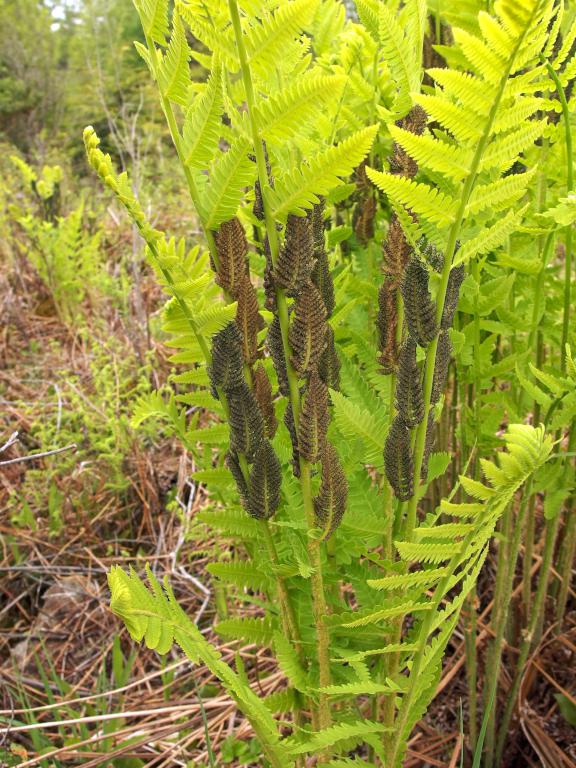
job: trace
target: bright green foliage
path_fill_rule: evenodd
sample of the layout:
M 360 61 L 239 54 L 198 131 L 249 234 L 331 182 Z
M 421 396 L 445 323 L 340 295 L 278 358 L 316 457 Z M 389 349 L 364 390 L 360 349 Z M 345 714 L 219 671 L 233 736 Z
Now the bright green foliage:
M 113 284 L 105 268 L 101 254 L 101 231 L 90 232 L 86 219 L 85 203 L 81 201 L 68 215 L 62 215 L 61 186 L 63 179 L 62 169 L 58 166 L 44 166 L 39 173 L 17 156 L 12 156 L 11 161 L 22 176 L 27 194 L 24 204 L 20 204 L 20 211 L 14 206 L 12 215 L 26 236 L 18 244 L 22 254 L 30 260 L 49 292 L 60 320 L 69 326 L 77 326 L 81 323 L 82 305 L 87 298 L 94 303 L 102 299 L 100 295 L 113 292 Z
M 288 737 L 270 714 L 275 698 L 262 702 L 249 687 L 241 663 L 235 673 L 179 608 L 169 588 L 114 568 L 109 577 L 113 607 L 134 638 L 164 653 L 176 642 L 191 659 L 207 664 L 248 718 L 272 766 L 288 766 L 308 757 L 323 765 L 372 765 L 350 758 L 357 745 L 385 768 L 400 768 L 411 733 L 435 695 L 445 651 L 480 574 L 501 516 L 511 516 L 518 489 L 540 482 L 554 442 L 544 427 L 562 427 L 574 416 L 574 364 L 568 347 L 549 361 L 530 357 L 543 313 L 541 286 L 553 236 L 573 222 L 570 198 L 559 180 L 548 212 L 531 191 L 544 175 L 541 144 L 557 159 L 560 131 L 544 110 L 555 83 L 541 53 L 566 85 L 571 65 L 566 42 L 555 44 L 567 21 L 551 0 L 500 0 L 491 15 L 470 0 L 457 12 L 438 2 L 436 25 L 458 19 L 451 46 L 437 46 L 448 66 L 436 59 L 424 77 L 422 63 L 429 23 L 427 3 L 358 0 L 359 23 L 347 21 L 337 0 L 176 2 L 141 0 L 135 3 L 147 43 L 137 45 L 156 85 L 205 245 L 172 239 L 150 225 L 125 173 L 118 175 L 91 128 L 84 135 L 89 163 L 118 199 L 147 243 L 147 258 L 169 297 L 162 323 L 180 370 L 171 377 L 176 391 L 150 395 L 136 402 L 133 425 L 160 418 L 196 457 L 195 481 L 206 485 L 211 498 L 194 523 L 209 526 L 226 545 L 206 570 L 250 614 L 226 617 L 215 627 L 221 637 L 269 647 L 289 685 L 276 713 L 295 712 Z M 548 520 L 559 520 L 571 486 L 567 480 L 544 507 Z M 458 428 L 463 448 L 452 456 L 450 415 L 458 408 L 463 418 Z M 207 71 L 202 83 L 192 79 L 191 60 Z M 557 317 L 550 321 L 549 338 L 558 343 Z M 367 716 L 369 704 L 383 714 L 381 723 Z M 383 242 L 384 285 L 376 262 Z M 499 385 L 514 370 L 514 386 Z
M 148 568 L 147 574 L 150 584 L 149 590 L 134 572 L 127 574 L 118 566 L 109 572 L 109 582 L 111 594 L 111 609 L 123 619 L 132 637 L 136 640 L 144 640 L 147 646 L 165 654 L 175 641 L 191 661 L 204 663 L 222 682 L 239 707 L 252 723 L 269 757 L 278 768 L 288 768 L 293 764 L 278 745 L 279 739 L 274 722 L 269 712 L 247 685 L 242 680 L 221 658 L 219 653 L 208 643 L 199 630 L 182 611 L 168 585 L 161 586 Z

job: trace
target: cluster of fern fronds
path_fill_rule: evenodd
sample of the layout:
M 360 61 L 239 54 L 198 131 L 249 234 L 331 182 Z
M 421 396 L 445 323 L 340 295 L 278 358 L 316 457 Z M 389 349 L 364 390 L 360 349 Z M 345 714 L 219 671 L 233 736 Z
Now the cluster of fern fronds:
M 554 406 L 525 372 L 544 307 L 505 302 L 518 271 L 526 282 L 542 280 L 551 249 L 573 214 L 569 197 L 548 211 L 531 192 L 537 174 L 547 174 L 544 155 L 567 149 L 575 26 L 563 8 L 550 0 L 498 0 L 492 13 L 457 14 L 440 3 L 431 18 L 425 0 L 357 0 L 358 21 L 347 20 L 339 0 L 177 2 L 170 14 L 168 0 L 135 0 L 147 46 L 137 45 L 155 83 L 203 238 L 195 245 L 170 239 L 150 225 L 124 174 L 118 175 L 91 128 L 84 133 L 89 162 L 126 209 L 145 239 L 150 262 L 170 297 L 163 317 L 176 363 L 187 367 L 173 376 L 176 391 L 138 402 L 134 421 L 161 416 L 198 460 L 197 482 L 206 483 L 212 502 L 199 516 L 230 543 L 233 558 L 209 566 L 215 578 L 235 588 L 238 601 L 261 610 L 228 618 L 215 627 L 223 637 L 270 646 L 288 683 L 282 697 L 259 701 L 240 666 L 232 670 L 179 608 L 169 587 L 151 578 L 148 590 L 134 572 L 111 571 L 112 606 L 134 637 L 165 653 L 175 640 L 191 659 L 207 664 L 251 722 L 270 766 L 303 766 L 307 756 L 324 765 L 400 765 L 412 730 L 434 697 L 446 649 L 490 549 L 491 536 L 524 482 L 538 483 L 554 440 L 530 413 L 525 394 L 550 407 L 542 420 L 555 429 L 554 412 L 569 418 L 574 367 L 565 330 L 552 332 L 560 374 L 531 365 L 531 374 L 555 395 Z M 502 408 L 490 380 L 514 368 L 520 382 Z M 515 312 L 534 313 L 534 339 L 515 326 Z M 555 460 L 565 489 L 570 489 L 570 451 Z M 424 70 L 423 51 L 450 37 L 454 43 L 435 45 L 437 65 Z M 213 413 L 209 425 L 200 429 L 185 408 Z M 292 713 L 289 737 L 271 713 Z M 190 59 L 207 71 L 203 83 L 191 80 Z M 540 247 L 534 268 L 529 244 L 536 236 Z M 348 757 L 358 745 L 370 763 Z M 566 269 L 570 270 L 570 240 L 565 243 Z M 469 746 L 474 750 L 476 733 L 471 723 Z M 489 742 L 488 764 L 499 747 Z M 498 599 L 506 599 L 507 583 L 501 583 Z M 554 520 L 570 496 L 565 490 Z M 571 191 L 571 176 L 557 180 Z M 567 126 L 548 112 L 561 111 Z M 453 429 L 458 408 L 463 425 Z M 511 349 L 505 334 L 515 328 Z

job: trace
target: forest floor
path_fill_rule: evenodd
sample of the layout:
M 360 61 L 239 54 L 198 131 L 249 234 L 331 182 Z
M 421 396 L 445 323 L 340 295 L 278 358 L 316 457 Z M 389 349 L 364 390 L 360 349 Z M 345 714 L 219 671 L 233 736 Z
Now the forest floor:
M 165 658 L 134 644 L 109 609 L 105 571 L 113 564 L 129 564 L 141 571 L 147 561 L 156 574 L 167 575 L 182 605 L 209 637 L 219 606 L 206 566 L 220 542 L 188 534 L 197 510 L 205 504 L 204 490 L 187 481 L 194 464 L 177 442 L 159 435 L 152 439 L 131 441 L 121 461 L 126 483 L 121 491 L 110 487 L 108 469 L 92 445 L 83 445 L 81 461 L 69 452 L 33 461 L 20 461 L 0 466 L 0 633 L 1 717 L 9 726 L 0 737 L 0 765 L 160 767 L 210 765 L 207 742 L 216 756 L 216 765 L 258 766 L 250 728 L 209 675 L 173 652 Z M 17 285 L 13 275 L 0 283 L 0 308 L 5 321 L 0 336 L 0 446 L 17 430 L 19 438 L 0 454 L 0 461 L 9 461 L 38 451 L 37 423 L 60 422 L 74 404 L 68 401 L 58 372 L 71 371 L 86 408 L 99 409 L 92 386 L 91 347 L 57 320 L 47 295 L 33 273 L 19 272 Z M 567 663 L 576 649 L 576 605 L 573 593 L 563 628 L 548 624 L 537 652 L 531 658 L 523 678 L 518 714 L 510 735 L 505 767 L 545 765 L 560 768 L 576 765 L 574 733 L 560 712 L 557 696 L 562 693 L 574 707 L 574 672 Z M 463 740 L 461 702 L 467 700 L 464 633 L 460 629 L 448 649 L 438 696 L 412 737 L 405 766 L 459 767 Z M 264 695 L 282 689 L 286 682 L 266 653 L 249 646 L 241 649 L 217 639 L 225 657 L 233 660 L 239 652 L 256 689 Z M 490 558 L 478 587 L 478 649 L 481 656 L 491 629 L 485 622 L 490 613 L 495 558 Z M 124 319 L 112 312 L 103 331 L 120 352 L 138 359 L 138 344 Z M 150 346 L 154 384 L 165 382 L 169 369 L 168 352 L 157 344 Z M 156 288 L 148 286 L 149 312 L 154 312 L 160 300 Z M 511 683 L 504 663 L 500 690 Z M 534 573 L 541 562 L 535 552 Z M 505 654 L 516 653 L 512 641 Z M 519 579 L 515 595 L 523 588 Z

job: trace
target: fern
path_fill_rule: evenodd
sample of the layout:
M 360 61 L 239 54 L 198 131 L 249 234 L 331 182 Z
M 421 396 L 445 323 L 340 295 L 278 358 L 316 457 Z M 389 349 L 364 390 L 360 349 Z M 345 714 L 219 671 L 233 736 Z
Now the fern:
M 383 447 L 385 425 L 374 420 L 374 414 L 358 406 L 339 392 L 332 392 L 331 396 L 334 407 L 334 416 L 335 422 L 342 436 L 350 440 L 357 440 L 361 441 L 364 459 L 367 463 L 380 464 Z
M 240 618 L 238 619 L 229 619 L 222 621 L 215 625 L 215 631 L 221 636 L 226 639 L 242 640 L 244 642 L 261 646 L 271 646 L 273 642 L 273 624 L 268 619 L 256 618 Z
M 551 424 L 576 412 L 570 353 L 532 355 L 528 337 L 558 339 L 558 316 L 541 300 L 548 275 L 556 298 L 561 250 L 553 258 L 555 238 L 574 221 L 570 190 L 559 175 L 553 188 L 558 199 L 543 203 L 546 162 L 562 165 L 555 115 L 567 113 L 560 94 L 574 67 L 571 46 L 556 40 L 562 29 L 573 42 L 576 30 L 551 0 L 498 0 L 492 13 L 471 14 L 473 0 L 455 9 L 440 1 L 432 10 L 440 34 L 448 18 L 461 20 L 449 47 L 433 36 L 425 0 L 397 3 L 357 0 L 360 23 L 348 21 L 339 0 L 290 0 L 281 4 L 253 0 L 177 1 L 169 24 L 168 3 L 139 0 L 137 4 L 147 42 L 139 48 L 152 74 L 205 246 L 167 237 L 150 223 L 125 174 L 117 174 L 91 129 L 84 136 L 90 164 L 120 202 L 146 242 L 146 257 L 169 298 L 161 317 L 174 371 L 169 388 L 135 403 L 134 425 L 155 417 L 194 455 L 193 481 L 204 485 L 208 505 L 195 514 L 191 537 L 211 535 L 221 550 L 207 568 L 229 600 L 259 613 L 226 618 L 215 627 L 221 638 L 267 647 L 288 687 L 262 701 L 251 691 L 240 659 L 235 673 L 179 609 L 170 590 L 112 569 L 112 609 L 123 618 L 132 636 L 165 653 L 174 642 L 218 677 L 251 724 L 272 766 L 368 764 L 352 758 L 356 746 L 391 768 L 399 768 L 412 730 L 436 693 L 444 653 L 483 567 L 497 523 L 524 482 L 540 483 L 553 444 L 542 428 L 520 424 L 529 412 Z M 462 448 L 453 456 L 445 450 L 455 425 L 442 415 L 445 399 L 461 421 Z M 432 57 L 429 42 L 448 64 L 422 72 L 423 52 Z M 190 58 L 209 71 L 204 82 L 193 81 Z M 382 714 L 382 722 L 357 719 L 365 706 Z M 383 239 L 383 287 L 375 256 Z M 491 462 L 503 423 L 505 448 Z M 271 712 L 292 713 L 282 721 L 283 740 Z M 502 387 L 500 378 L 515 371 L 512 387 Z M 547 90 L 559 94 L 550 116 Z M 557 515 L 555 498 L 544 508 Z
M 188 63 L 190 58 L 190 51 L 186 39 L 183 24 L 178 14 L 174 12 L 170 41 L 167 49 L 159 66 L 159 86 L 164 96 L 175 103 L 186 106 L 188 102 L 188 89 L 190 80 Z
M 261 21 L 255 20 L 247 34 L 246 46 L 249 64 L 258 72 L 267 72 L 274 68 L 276 55 L 289 41 L 299 34 L 310 21 L 316 4 L 316 0 L 290 0 L 277 8 L 275 12 L 266 17 Z
M 206 228 L 210 230 L 216 229 L 223 222 L 232 219 L 236 214 L 245 190 L 252 180 L 254 175 L 253 164 L 247 156 L 248 144 L 239 138 L 228 151 L 220 155 L 214 162 L 211 169 L 210 180 L 205 190 L 202 205 L 202 214 L 206 224 Z
M 149 36 L 155 43 L 164 44 L 169 31 L 168 18 L 168 9 L 169 5 L 168 0 L 136 0 L 135 5 L 140 17 L 145 35 Z
M 319 196 L 325 195 L 341 183 L 366 156 L 373 142 L 378 126 L 371 126 L 360 131 L 337 145 L 322 152 L 308 163 L 287 173 L 278 180 L 271 194 L 271 203 L 274 218 L 283 222 L 290 212 L 302 215 L 319 201 Z
M 285 141 L 302 128 L 302 120 L 320 110 L 330 101 L 337 100 L 345 84 L 345 79 L 341 76 L 329 76 L 311 71 L 307 73 L 295 83 L 289 85 L 278 94 L 266 100 L 260 100 L 257 109 L 257 121 L 260 134 L 264 140 L 278 142 Z
M 185 115 L 182 132 L 183 140 L 183 160 L 187 167 L 201 169 L 211 163 L 216 152 L 221 129 L 220 119 L 223 110 L 222 83 L 222 70 L 216 66 L 212 71 L 204 88 L 201 93 L 197 95 L 192 103 L 188 108 Z
M 295 755 L 318 751 L 327 747 L 331 747 L 342 741 L 357 741 L 368 734 L 381 733 L 386 732 L 386 727 L 379 723 L 366 720 L 348 723 L 337 724 L 315 734 L 307 741 L 296 745 L 290 748 L 290 752 Z
M 175 641 L 192 662 L 202 661 L 223 684 L 250 721 L 260 738 L 271 763 L 279 768 L 288 768 L 294 764 L 279 745 L 280 738 L 274 721 L 266 708 L 259 699 L 234 671 L 222 660 L 217 650 L 207 642 L 199 630 L 187 617 L 177 603 L 167 583 L 162 587 L 148 568 L 147 573 L 150 584 L 149 591 L 133 570 L 128 575 L 118 566 L 109 571 L 108 577 L 111 594 L 111 608 L 125 623 L 133 639 L 139 642 L 144 639 L 146 646 L 166 654 Z

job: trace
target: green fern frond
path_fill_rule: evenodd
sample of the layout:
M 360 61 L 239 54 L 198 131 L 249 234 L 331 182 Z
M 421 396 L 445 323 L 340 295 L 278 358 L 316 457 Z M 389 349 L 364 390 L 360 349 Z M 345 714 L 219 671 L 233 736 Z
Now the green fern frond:
M 414 651 L 418 650 L 418 645 L 414 643 L 404 642 L 397 643 L 392 643 L 380 648 L 375 648 L 360 652 L 350 657 L 350 661 L 357 659 L 362 660 L 372 656 L 385 655 L 391 653 L 399 653 L 406 656 L 411 655 Z
M 359 131 L 338 144 L 319 153 L 308 162 L 285 173 L 278 181 L 270 196 L 274 219 L 285 221 L 289 213 L 301 215 L 318 203 L 320 196 L 326 195 L 352 173 L 353 169 L 366 157 L 371 147 L 378 129 L 377 124 Z
M 431 527 L 423 525 L 416 529 L 414 533 L 414 539 L 419 540 L 424 538 L 431 539 L 452 539 L 465 536 L 473 530 L 474 526 L 468 523 L 447 523 L 435 525 Z
M 482 127 L 476 120 L 471 120 L 469 112 L 463 107 L 440 96 L 434 95 L 419 94 L 414 96 L 415 101 L 424 109 L 431 119 L 437 122 L 453 135 L 457 142 L 468 144 L 479 140 L 482 134 Z
M 178 13 L 174 11 L 172 25 L 172 31 L 168 47 L 161 60 L 158 72 L 158 84 L 164 97 L 185 107 L 188 102 L 188 91 L 190 84 L 190 73 L 189 68 L 190 52 L 181 18 Z
M 367 167 L 367 174 L 370 179 L 379 189 L 387 194 L 396 204 L 404 207 L 410 211 L 421 216 L 433 224 L 437 224 L 442 227 L 448 227 L 454 220 L 458 202 L 437 189 L 426 184 L 413 181 L 409 178 L 379 171 Z
M 359 617 L 351 621 L 342 622 L 342 626 L 349 628 L 366 626 L 380 621 L 387 620 L 401 616 L 402 617 L 412 613 L 416 613 L 420 611 L 426 611 L 430 610 L 431 606 L 430 602 L 409 600 L 407 601 L 398 601 L 393 605 L 375 610 L 360 611 L 353 614 Z
M 421 543 L 402 541 L 396 541 L 394 544 L 401 558 L 406 561 L 435 564 L 445 562 L 461 552 L 461 545 L 457 543 Z
M 357 440 L 362 442 L 365 462 L 378 465 L 382 463 L 382 455 L 385 432 L 385 422 L 377 421 L 372 413 L 355 404 L 352 400 L 341 393 L 333 390 L 330 394 L 334 408 L 334 420 L 342 436 L 349 440 Z
M 496 137 L 489 146 L 483 156 L 480 165 L 481 170 L 496 169 L 502 173 L 508 170 L 523 152 L 533 145 L 542 134 L 546 123 L 545 121 L 533 120 L 501 136 Z
M 470 109 L 476 114 L 484 114 L 490 109 L 492 102 L 491 94 L 487 89 L 483 79 L 467 71 L 445 68 L 429 68 L 426 73 L 442 88 L 440 92 L 444 97 L 448 97 L 465 107 Z
M 474 517 L 480 514 L 484 509 L 483 504 L 475 503 L 462 503 L 456 504 L 443 499 L 441 502 L 440 509 L 443 514 L 461 518 Z
M 305 742 L 291 746 L 286 745 L 292 755 L 304 754 L 308 752 L 313 753 L 336 745 L 342 741 L 359 740 L 370 734 L 383 733 L 387 731 L 387 727 L 380 723 L 367 720 L 362 720 L 354 723 L 338 723 L 314 734 Z
M 264 592 L 270 588 L 271 583 L 269 577 L 254 563 L 249 560 L 238 560 L 228 563 L 209 563 L 206 568 L 209 573 L 228 584 L 233 584 L 241 589 L 251 589 Z
M 169 31 L 168 14 L 169 0 L 134 0 L 134 4 L 139 15 L 145 35 L 158 44 L 164 45 Z
M 445 575 L 447 572 L 445 568 L 438 568 L 419 571 L 407 574 L 395 574 L 378 579 L 371 579 L 367 580 L 367 584 L 371 587 L 378 590 L 385 590 L 408 589 L 418 586 L 427 589 Z
M 272 646 L 274 634 L 273 624 L 269 619 L 263 618 L 234 618 L 221 621 L 214 626 L 215 632 L 226 640 L 240 640 L 248 644 L 255 644 L 261 646 Z
M 259 99 L 256 108 L 256 117 L 259 133 L 265 141 L 285 141 L 305 125 L 310 124 L 318 110 L 329 101 L 337 101 L 346 81 L 343 76 L 335 75 L 331 76 L 310 71 L 293 83 L 289 84 L 278 93 L 265 100 Z
M 488 183 L 477 185 L 473 191 L 466 207 L 466 215 L 472 215 L 488 209 L 496 212 L 507 207 L 522 197 L 535 174 L 535 168 L 524 173 L 507 176 Z
M 280 669 L 286 677 L 291 686 L 302 693 L 306 693 L 309 689 L 308 675 L 302 667 L 296 651 L 289 639 L 283 635 L 283 633 L 276 631 L 273 637 L 275 655 Z
M 341 684 L 336 684 L 318 689 L 321 692 L 329 696 L 358 696 L 373 695 L 387 693 L 395 693 L 397 689 L 383 683 L 378 683 L 374 681 L 363 681 Z
M 274 12 L 261 21 L 255 20 L 252 26 L 246 31 L 246 46 L 249 65 L 259 72 L 266 73 L 276 68 L 278 52 L 302 32 L 305 27 L 310 23 L 317 4 L 317 0 L 290 0 L 278 6 Z
M 222 683 L 253 726 L 267 755 L 277 768 L 292 768 L 293 762 L 279 746 L 280 738 L 276 724 L 270 713 L 263 703 L 231 668 L 221 658 L 220 654 L 204 637 L 196 625 L 187 617 L 178 604 L 167 582 L 162 587 L 147 566 L 147 574 L 150 585 L 148 590 L 132 569 L 128 575 L 119 567 L 113 567 L 107 575 L 111 594 L 111 610 L 124 621 L 131 637 L 137 641 L 144 640 L 147 646 L 165 654 L 175 641 L 190 660 L 195 662 L 202 661 Z
M 429 134 L 418 135 L 394 125 L 389 125 L 389 131 L 394 141 L 398 144 L 418 163 L 433 171 L 443 174 L 456 181 L 460 181 L 468 174 L 472 158 L 472 153 L 470 149 L 447 143 L 435 138 Z
M 466 263 L 476 256 L 493 251 L 505 243 L 512 232 L 516 231 L 523 217 L 527 210 L 527 204 L 517 211 L 511 210 L 506 213 L 503 217 L 499 219 L 491 226 L 483 230 L 475 237 L 465 241 L 460 249 L 457 253 L 454 260 L 454 266 Z
M 247 515 L 243 509 L 234 509 L 229 508 L 221 510 L 207 509 L 201 510 L 198 514 L 197 519 L 202 522 L 219 531 L 225 536 L 249 540 L 259 540 L 261 537 L 261 529 L 257 521 Z
M 110 155 L 103 153 L 99 148 L 100 140 L 91 125 L 84 130 L 83 137 L 89 163 L 104 183 L 112 190 L 126 210 L 128 214 L 140 231 L 147 243 L 154 244 L 162 237 L 162 233 L 152 227 L 148 222 L 141 206 L 134 194 L 126 173 L 117 174 L 113 166 Z
M 474 71 L 478 73 L 487 83 L 493 86 L 497 86 L 501 79 L 501 74 L 506 62 L 495 52 L 480 38 L 460 29 L 454 29 L 453 32 L 455 41 L 458 47 L 469 63 Z
M 255 175 L 255 166 L 253 162 L 248 156 L 249 143 L 243 139 L 237 139 L 231 148 L 217 158 L 210 170 L 210 180 L 204 192 L 202 203 L 202 215 L 207 229 L 214 230 L 222 223 L 235 217 L 246 188 L 251 184 Z
M 234 487 L 234 480 L 229 470 L 225 467 L 211 467 L 206 469 L 196 471 L 191 473 L 191 478 L 195 480 L 196 482 L 208 485 L 211 488 L 229 488 Z
M 417 42 L 406 35 L 398 20 L 391 10 L 385 5 L 381 3 L 379 14 L 379 35 L 382 54 L 390 70 L 393 81 L 398 89 L 393 108 L 394 113 L 398 116 L 402 116 L 408 112 L 411 106 L 411 93 L 419 88 L 420 69 L 416 54 L 416 48 Z
M 202 169 L 211 163 L 217 152 L 219 139 L 222 128 L 221 121 L 221 116 L 223 108 L 222 85 L 222 72 L 220 66 L 215 66 L 212 70 L 203 91 L 197 95 L 186 113 L 182 129 L 183 141 L 183 160 L 188 167 Z
M 240 68 L 239 61 L 232 29 L 229 25 L 220 24 L 216 25 L 213 20 L 198 13 L 198 9 L 191 4 L 179 0 L 177 4 L 178 11 L 190 28 L 194 36 L 206 46 L 222 63 L 230 72 L 237 72 Z M 198 59 L 197 53 L 194 57 Z

